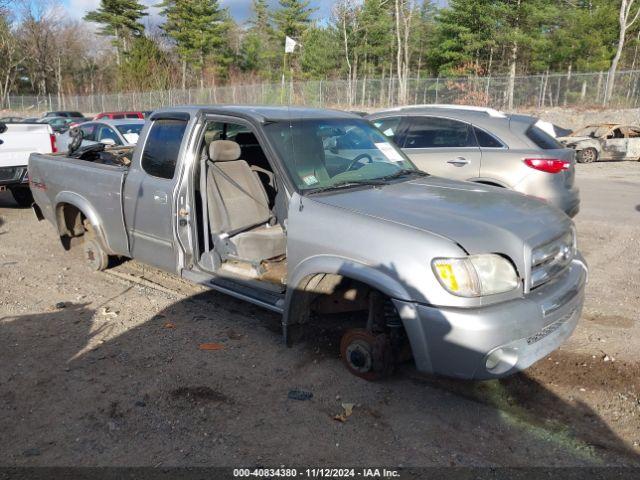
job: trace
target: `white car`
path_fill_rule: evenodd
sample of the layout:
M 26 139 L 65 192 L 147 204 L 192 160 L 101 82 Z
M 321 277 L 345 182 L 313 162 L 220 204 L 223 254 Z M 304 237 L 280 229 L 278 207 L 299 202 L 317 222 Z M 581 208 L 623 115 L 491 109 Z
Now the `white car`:
M 593 124 L 585 127 L 558 139 L 565 145 L 576 150 L 578 163 L 590 163 L 601 160 L 640 160 L 640 126 L 634 125 L 610 124 Z
M 100 120 L 90 121 L 79 125 L 78 128 L 83 132 L 83 141 L 81 146 L 87 146 L 92 144 L 101 143 L 106 145 L 125 146 L 135 146 L 138 140 L 139 135 L 145 123 L 145 120 L 139 119 L 121 119 L 117 120 L 105 119 Z M 58 137 L 58 142 L 60 147 L 60 151 L 67 152 L 71 139 L 68 131 Z
M 27 171 L 28 160 L 31 153 L 57 153 L 56 138 L 50 125 L 46 124 L 6 123 L 0 122 L 0 191 L 10 190 L 17 203 L 21 206 L 30 206 L 33 200 L 29 189 Z

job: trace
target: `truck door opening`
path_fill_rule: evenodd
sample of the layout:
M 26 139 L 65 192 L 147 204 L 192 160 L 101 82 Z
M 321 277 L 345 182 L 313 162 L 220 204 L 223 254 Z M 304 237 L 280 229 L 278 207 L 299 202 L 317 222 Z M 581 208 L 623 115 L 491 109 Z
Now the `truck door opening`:
M 276 208 L 277 184 L 275 175 L 255 134 L 245 125 L 209 121 L 206 126 L 201 148 L 197 185 L 199 199 L 196 203 L 199 221 L 200 264 L 205 270 L 228 276 L 260 281 L 275 285 L 277 289 L 283 289 L 286 282 L 286 233 L 283 225 L 278 222 Z

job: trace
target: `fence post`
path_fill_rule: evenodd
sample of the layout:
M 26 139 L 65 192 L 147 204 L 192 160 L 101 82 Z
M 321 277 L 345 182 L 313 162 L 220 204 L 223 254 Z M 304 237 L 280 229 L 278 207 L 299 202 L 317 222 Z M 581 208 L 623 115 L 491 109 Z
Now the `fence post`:
M 439 100 L 439 74 L 437 78 L 436 78 L 435 97 L 435 104 L 438 104 Z

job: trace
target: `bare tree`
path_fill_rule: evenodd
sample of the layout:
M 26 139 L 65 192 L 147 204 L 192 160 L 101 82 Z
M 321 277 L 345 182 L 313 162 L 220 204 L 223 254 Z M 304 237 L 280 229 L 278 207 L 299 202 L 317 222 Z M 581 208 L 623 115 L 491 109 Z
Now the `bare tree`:
M 338 0 L 334 6 L 333 11 L 334 21 L 340 32 L 342 38 L 344 53 L 348 71 L 348 103 L 350 107 L 354 101 L 358 72 L 358 55 L 354 44 L 356 40 L 353 36 L 357 35 L 359 28 L 359 5 L 357 0 Z
M 395 23 L 396 45 L 396 65 L 398 81 L 398 99 L 399 103 L 403 104 L 407 103 L 408 80 L 411 54 L 410 43 L 413 15 L 415 11 L 414 0 L 395 0 Z
M 618 64 L 620 60 L 624 46 L 627 32 L 633 25 L 640 16 L 640 7 L 637 8 L 635 14 L 631 15 L 635 0 L 621 0 L 619 16 L 619 34 L 617 50 L 611 64 L 609 71 L 605 88 L 604 105 L 608 104 L 612 96 Z
M 8 96 L 14 85 L 17 74 L 18 67 L 24 59 L 19 49 L 19 45 L 11 26 L 8 16 L 3 16 L 0 20 L 0 109 L 7 105 Z

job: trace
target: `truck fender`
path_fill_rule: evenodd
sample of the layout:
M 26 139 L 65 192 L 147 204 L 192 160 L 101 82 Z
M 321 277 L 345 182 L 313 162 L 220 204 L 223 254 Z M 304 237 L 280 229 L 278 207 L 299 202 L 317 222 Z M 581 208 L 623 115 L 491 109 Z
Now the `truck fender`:
M 332 293 L 331 287 L 336 283 L 327 277 L 339 278 L 343 277 L 358 281 L 394 299 L 410 300 L 410 296 L 405 288 L 400 282 L 384 272 L 380 269 L 353 260 L 332 256 L 320 255 L 306 259 L 298 265 L 289 279 L 282 322 L 284 341 L 290 346 L 301 334 L 302 327 L 309 319 L 312 302 L 320 295 Z
M 83 214 L 92 226 L 98 240 L 108 253 L 112 253 L 101 225 L 102 223 L 98 214 L 88 201 L 81 196 L 73 192 L 67 191 L 61 191 L 55 198 L 55 214 L 56 222 L 59 233 L 62 238 L 66 229 L 62 212 L 65 204 L 74 206 Z M 63 241 L 63 247 L 68 250 L 69 246 Z

